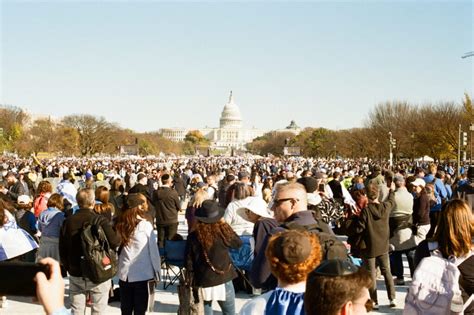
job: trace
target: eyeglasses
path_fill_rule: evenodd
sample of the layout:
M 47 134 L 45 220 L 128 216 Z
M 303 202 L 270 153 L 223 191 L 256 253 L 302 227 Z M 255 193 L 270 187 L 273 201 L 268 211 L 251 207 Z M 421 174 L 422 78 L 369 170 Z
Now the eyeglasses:
M 300 199 L 292 198 L 280 198 L 282 199 L 277 199 L 273 200 L 273 207 L 278 206 L 282 203 L 286 201 L 293 200 L 295 200 L 297 203 L 299 200 Z

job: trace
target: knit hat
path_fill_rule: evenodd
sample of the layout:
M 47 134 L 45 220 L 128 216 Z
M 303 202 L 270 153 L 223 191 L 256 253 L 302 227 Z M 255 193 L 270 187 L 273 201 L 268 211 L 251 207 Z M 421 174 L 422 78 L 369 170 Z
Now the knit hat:
M 305 261 L 310 255 L 312 251 L 312 245 L 309 237 L 302 232 L 297 230 L 288 230 L 278 235 L 273 244 L 275 256 L 280 260 L 289 264 L 297 264 Z

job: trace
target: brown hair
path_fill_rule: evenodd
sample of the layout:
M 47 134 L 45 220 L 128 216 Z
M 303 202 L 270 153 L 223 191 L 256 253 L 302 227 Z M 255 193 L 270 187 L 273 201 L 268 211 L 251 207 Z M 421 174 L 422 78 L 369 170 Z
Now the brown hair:
M 208 252 L 217 239 L 221 239 L 226 246 L 230 246 L 230 240 L 235 233 L 228 223 L 222 220 L 214 223 L 205 223 L 198 221 L 196 222 L 195 231 L 199 242 L 205 251 Z
M 95 199 L 101 202 L 101 204 L 96 203 L 94 207 L 95 212 L 99 214 L 105 213 L 108 212 L 112 212 L 112 205 L 109 201 L 110 194 L 108 188 L 104 186 L 100 186 L 96 188 L 95 193 Z
M 310 233 L 306 231 L 294 231 L 302 234 L 301 237 L 308 237 L 310 241 L 312 248 L 311 254 L 309 256 L 305 261 L 295 264 L 291 264 L 280 260 L 276 254 L 277 239 L 285 232 L 281 232 L 274 235 L 270 238 L 266 251 L 266 256 L 269 263 L 272 274 L 277 278 L 289 284 L 293 284 L 301 282 L 305 280 L 310 272 L 320 264 L 322 256 L 320 244 L 318 238 L 314 233 Z
M 48 209 L 50 207 L 58 208 L 56 209 L 63 210 L 64 208 L 64 197 L 57 193 L 53 193 L 49 198 L 47 202 L 47 205 Z
M 53 189 L 53 188 L 50 182 L 48 181 L 42 180 L 38 185 L 37 191 L 37 195 L 39 195 L 42 193 L 51 193 Z
M 468 254 L 471 249 L 471 242 L 474 232 L 474 221 L 470 206 L 465 201 L 458 199 L 454 199 L 447 203 L 444 210 L 440 213 L 434 239 L 438 242 L 440 250 L 444 257 L 454 256 L 457 257 L 462 257 Z
M 15 209 L 12 203 L 5 199 L 0 198 L 0 227 L 2 227 L 6 220 L 5 220 L 7 216 L 5 212 L 6 211 L 10 211 L 8 212 L 12 213 L 16 210 Z
M 118 216 L 115 228 L 118 234 L 121 238 L 121 246 L 127 246 L 130 242 L 131 237 L 136 227 L 139 223 L 142 220 L 136 217 L 139 216 L 144 217 L 145 213 L 144 207 L 143 209 L 144 204 L 131 208 L 125 210 Z
M 317 315 L 321 314 L 330 315 L 336 315 L 347 302 L 356 300 L 361 297 L 361 292 L 364 288 L 368 289 L 372 287 L 372 279 L 368 272 L 363 268 L 359 268 L 358 271 L 352 274 L 343 276 L 324 276 L 313 272 L 309 274 L 306 283 L 306 288 L 304 296 L 304 304 L 306 315 Z
M 197 208 L 201 207 L 202 204 L 205 200 L 209 199 L 209 195 L 208 194 L 205 190 L 199 189 L 198 189 L 195 193 L 190 203 L 191 203 L 192 207 Z

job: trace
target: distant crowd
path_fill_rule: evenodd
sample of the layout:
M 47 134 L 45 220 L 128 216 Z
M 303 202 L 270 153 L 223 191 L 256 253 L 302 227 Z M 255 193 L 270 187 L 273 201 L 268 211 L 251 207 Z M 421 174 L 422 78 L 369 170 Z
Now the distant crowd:
M 0 261 L 40 262 L 50 265 L 54 275 L 49 279 L 38 275 L 38 298 L 48 314 L 84 314 L 88 305 L 94 314 L 104 314 L 109 300 L 119 300 L 122 314 L 143 314 L 153 310 L 151 288 L 164 279 L 165 269 L 171 268 L 169 244 L 182 242 L 183 258 L 179 282 L 180 314 L 212 314 L 212 303 L 216 300 L 223 314 L 236 314 L 235 291 L 243 289 L 254 295 L 240 310 L 240 314 L 362 314 L 379 307 L 376 278 L 383 277 L 389 303 L 380 307 L 405 309 L 405 314 L 415 314 L 426 307 L 474 314 L 474 263 L 473 248 L 474 166 L 463 166 L 458 177 L 454 164 L 402 162 L 392 167 L 369 160 L 333 160 L 306 158 L 266 158 L 248 157 L 228 157 L 141 159 L 102 159 L 64 158 L 44 161 L 0 158 Z M 230 253 L 241 252 L 246 244 L 251 248 L 250 261 L 246 267 L 241 266 Z M 62 277 L 69 277 L 70 311 L 64 307 Z M 405 286 L 409 291 L 404 305 L 397 305 L 395 286 Z M 443 296 L 445 302 L 427 301 L 434 287 L 440 287 L 433 293 Z M 179 213 L 184 213 L 186 233 L 179 234 Z M 95 241 L 101 244 L 99 254 L 94 254 L 89 244 Z M 45 295 L 42 286 L 58 288 L 54 294 Z M 426 276 L 427 270 L 438 270 L 437 276 Z M 408 274 L 403 268 L 403 255 L 408 262 Z M 118 278 L 119 288 L 114 290 L 112 278 Z M 0 306 L 7 308 L 7 298 L 2 296 Z

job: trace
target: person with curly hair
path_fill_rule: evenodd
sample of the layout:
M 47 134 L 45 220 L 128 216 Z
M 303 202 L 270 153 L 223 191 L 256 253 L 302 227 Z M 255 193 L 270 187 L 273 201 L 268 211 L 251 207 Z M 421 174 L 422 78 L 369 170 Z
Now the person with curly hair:
M 186 246 L 186 271 L 192 278 L 191 282 L 193 286 L 203 288 L 204 309 L 205 315 L 213 315 L 212 301 L 216 299 L 224 315 L 235 315 L 235 293 L 232 280 L 238 276 L 231 260 L 229 253 L 229 248 L 238 248 L 242 245 L 242 241 L 229 225 L 222 219 L 224 214 L 224 209 L 218 206 L 218 202 L 211 200 L 205 200 L 195 212 L 196 223 L 195 228 L 188 236 Z
M 304 295 L 307 277 L 310 272 L 320 264 L 322 258 L 321 247 L 317 236 L 313 233 L 301 230 L 290 230 L 276 233 L 270 239 L 266 251 L 266 257 L 269 262 L 272 274 L 278 279 L 278 287 L 246 303 L 240 311 L 240 315 L 261 314 L 296 314 L 304 314 Z

